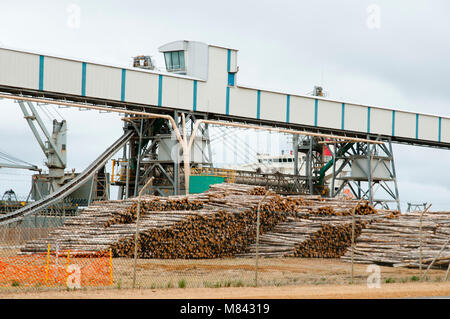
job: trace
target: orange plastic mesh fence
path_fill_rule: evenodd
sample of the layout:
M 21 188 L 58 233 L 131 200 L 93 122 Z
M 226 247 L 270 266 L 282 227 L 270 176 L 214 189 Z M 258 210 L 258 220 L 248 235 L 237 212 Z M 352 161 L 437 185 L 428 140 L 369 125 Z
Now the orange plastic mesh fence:
M 0 257 L 0 287 L 22 286 L 29 287 L 37 287 L 41 286 L 48 287 L 77 285 L 80 287 L 86 287 L 109 286 L 113 284 L 113 272 L 111 251 L 97 252 L 72 252 L 68 251 L 55 253 L 53 250 L 46 253 L 27 255 L 21 255 L 10 257 Z

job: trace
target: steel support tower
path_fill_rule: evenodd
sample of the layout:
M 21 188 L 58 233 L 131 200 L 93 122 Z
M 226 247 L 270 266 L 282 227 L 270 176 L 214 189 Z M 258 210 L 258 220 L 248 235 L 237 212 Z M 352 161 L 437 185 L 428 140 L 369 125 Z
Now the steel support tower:
M 365 199 L 373 205 L 388 209 L 393 205 L 400 211 L 400 203 L 394 159 L 391 141 L 380 144 L 356 143 L 337 143 L 330 147 L 332 155 L 332 170 L 330 188 L 330 197 L 337 197 L 347 186 L 354 198 L 361 199 Z
M 119 166 L 122 162 L 121 173 L 116 174 L 113 167 L 112 185 L 119 185 L 118 200 L 137 196 L 139 191 L 152 176 L 154 180 L 147 193 L 160 196 L 179 195 L 185 193 L 183 162 L 182 157 L 182 150 L 168 120 L 162 119 L 144 119 L 132 116 L 124 118 L 124 130 L 134 130 L 137 134 L 123 148 L 122 158 L 113 162 Z M 210 146 L 209 131 L 208 124 L 198 130 L 196 140 L 191 151 L 191 167 L 212 167 L 212 154 Z M 183 113 L 175 110 L 173 117 L 180 131 L 186 130 L 186 135 L 190 137 L 196 117 L 193 113 L 185 113 L 184 121 L 181 115 Z

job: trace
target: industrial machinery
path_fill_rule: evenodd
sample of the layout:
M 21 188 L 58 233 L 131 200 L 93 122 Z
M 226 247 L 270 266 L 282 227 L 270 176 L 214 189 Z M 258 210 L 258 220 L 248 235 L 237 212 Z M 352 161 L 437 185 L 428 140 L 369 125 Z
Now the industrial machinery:
M 239 70 L 237 63 L 238 50 L 194 41 L 181 40 L 168 43 L 158 48 L 165 58 L 165 71 L 157 71 L 150 56 L 136 56 L 132 65 L 122 67 L 0 47 L 0 97 L 21 101 L 21 109 L 27 104 L 31 111 L 23 112 L 34 133 L 41 125 L 30 104 L 39 102 L 81 108 L 91 108 L 124 114 L 124 135 L 112 145 L 91 165 L 79 174 L 66 171 L 65 153 L 67 147 L 65 140 L 66 122 L 54 121 L 52 135 L 48 134 L 39 142 L 47 158 L 48 173 L 46 178 L 36 178 L 36 206 L 30 210 L 23 210 L 7 218 L 12 220 L 22 214 L 30 214 L 56 200 L 69 195 L 84 184 L 90 185 L 87 198 L 89 202 L 98 198 L 108 198 L 108 182 L 120 187 L 119 198 L 134 197 L 149 178 L 155 177 L 151 193 L 162 195 L 184 193 L 184 169 L 212 167 L 214 163 L 210 154 L 209 124 L 202 123 L 194 147 L 199 153 L 193 154 L 186 166 L 179 151 L 174 133 L 175 127 L 186 137 L 190 136 L 190 128 L 201 119 L 219 122 L 223 125 L 252 125 L 256 127 L 295 131 L 298 137 L 293 143 L 294 158 L 305 158 L 304 163 L 294 163 L 294 189 L 334 197 L 347 190 L 356 198 L 365 198 L 375 204 L 380 199 L 373 194 L 374 187 L 387 190 L 386 203 L 400 204 L 390 143 L 450 149 L 450 118 L 446 117 L 329 99 L 322 87 L 315 87 L 312 94 L 303 95 L 276 90 L 261 89 L 238 83 L 236 78 Z M 116 154 L 111 179 L 103 167 Z M 323 145 L 329 145 L 333 153 L 331 157 L 324 154 Z M 47 186 L 47 195 L 39 197 Z M 305 164 L 305 173 L 299 168 Z
M 42 199 L 59 189 L 73 179 L 79 174 L 74 171 L 66 172 L 65 170 L 67 166 L 67 122 L 64 120 L 58 122 L 55 118 L 52 123 L 52 133 L 50 134 L 35 105 L 31 102 L 17 101 L 20 107 L 28 124 L 32 131 L 46 158 L 45 164 L 48 169 L 48 173 L 44 174 L 40 172 L 32 176 L 32 181 L 31 198 L 37 201 Z M 79 205 L 83 206 L 87 205 L 90 200 L 106 199 L 109 191 L 105 169 L 103 168 L 98 171 L 99 177 L 94 177 L 69 195 L 70 198 L 74 205 Z
M 171 124 L 165 119 L 146 119 L 130 117 L 124 117 L 124 130 L 134 131 L 135 135 L 123 148 L 122 157 L 112 160 L 111 185 L 119 186 L 118 198 L 121 199 L 136 196 L 141 188 L 150 177 L 154 177 L 154 181 L 149 188 L 149 193 L 162 196 L 182 194 L 185 192 L 183 162 L 183 158 L 180 154 L 181 149 L 175 136 L 171 131 Z M 200 129 L 194 140 L 190 160 L 191 167 L 211 167 L 212 163 L 208 127 Z M 188 139 L 190 137 L 193 124 L 197 118 L 192 114 L 187 114 L 184 120 L 180 117 L 179 112 L 175 112 L 173 118 L 178 127 L 181 131 L 186 130 Z
M 151 56 L 145 55 L 141 55 L 139 56 L 133 57 L 133 67 L 138 68 L 150 70 L 154 70 L 155 69 L 155 65 L 154 61 Z
M 14 211 L 25 206 L 26 205 L 26 201 L 19 201 L 15 193 L 12 189 L 9 190 L 5 191 L 1 199 L 0 204 L 0 214 L 1 214 Z

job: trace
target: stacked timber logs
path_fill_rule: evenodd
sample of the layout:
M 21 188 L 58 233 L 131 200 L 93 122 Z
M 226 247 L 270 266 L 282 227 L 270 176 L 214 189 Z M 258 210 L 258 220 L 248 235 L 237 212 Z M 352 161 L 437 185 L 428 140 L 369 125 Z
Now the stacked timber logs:
M 258 251 L 261 256 L 266 257 L 300 256 L 299 247 L 309 240 L 310 249 L 311 253 L 304 253 L 303 256 L 330 257 L 338 257 L 342 255 L 342 249 L 338 252 L 326 254 L 318 254 L 314 252 L 327 250 L 320 247 L 343 247 L 347 250 L 349 246 L 348 237 L 343 235 L 345 229 L 349 227 L 351 232 L 352 217 L 348 214 L 339 212 L 334 215 L 329 214 L 325 215 L 316 214 L 316 209 L 306 212 L 300 211 L 287 217 L 286 220 L 281 222 L 270 231 L 265 233 L 260 236 L 259 247 Z M 377 222 L 379 220 L 387 220 L 391 218 L 392 212 L 379 210 L 377 214 L 363 215 L 355 215 L 355 225 L 359 225 L 363 227 L 368 224 Z M 337 231 L 339 236 L 345 239 L 340 245 L 336 244 L 336 240 L 332 233 L 328 232 L 320 232 L 324 227 L 327 229 L 333 229 Z M 255 243 L 249 246 L 248 252 L 239 254 L 240 257 L 249 257 L 254 256 L 256 248 Z M 321 233 L 328 243 L 318 241 L 314 244 L 317 240 L 322 237 L 317 235 Z M 360 233 L 356 230 L 355 237 Z M 343 224 L 348 227 L 342 229 Z
M 359 263 L 373 263 L 398 267 L 419 267 L 421 256 L 423 266 L 426 267 L 436 258 L 434 266 L 448 267 L 450 260 L 450 244 L 444 246 L 450 237 L 450 212 L 427 212 L 420 220 L 420 213 L 410 213 L 404 214 L 395 219 L 378 221 L 367 226 L 358 238 L 354 251 L 354 262 Z M 341 258 L 346 261 L 350 261 L 350 250 Z
M 264 195 L 270 191 L 267 190 L 263 187 L 255 187 L 255 188 L 249 191 L 249 195 Z
M 221 209 L 216 213 L 199 216 L 193 216 L 165 229 L 154 229 L 141 233 L 138 242 L 138 257 L 143 258 L 207 258 L 230 257 L 245 250 L 256 238 L 256 228 L 257 208 L 254 206 L 243 211 L 228 212 Z M 295 208 L 290 201 L 277 195 L 271 197 L 260 206 L 260 232 L 268 232 L 277 224 L 286 219 L 287 214 L 295 212 Z M 113 255 L 117 257 L 132 257 L 134 253 L 134 238 L 123 239 L 112 246 Z M 237 199 L 233 200 L 235 205 L 248 205 L 247 196 L 241 196 L 240 203 Z
M 197 200 L 190 201 L 186 196 L 185 198 L 172 200 L 173 199 L 162 199 L 158 198 L 151 200 L 145 200 L 141 201 L 140 206 L 140 217 L 152 211 L 168 211 L 191 210 L 197 210 L 202 208 L 203 206 L 202 202 Z M 122 214 L 117 215 L 107 221 L 104 225 L 105 228 L 115 224 L 123 224 L 132 223 L 136 220 L 137 216 L 137 209 L 138 203 L 134 202 L 129 209 Z
M 296 245 L 294 252 L 286 255 L 287 256 L 313 258 L 338 258 L 345 254 L 346 250 L 351 246 L 352 240 L 352 224 L 335 225 L 331 225 L 323 225 L 321 229 L 315 233 L 314 233 L 305 241 Z M 355 225 L 355 237 L 359 236 L 365 224 L 358 221 Z
M 354 213 L 356 215 L 372 215 L 377 213 L 375 209 L 371 206 L 370 206 L 368 202 L 364 202 L 359 204 L 358 204 L 354 211 L 350 209 L 337 211 L 332 207 L 330 206 L 326 206 L 320 207 L 313 211 L 311 212 L 316 215 L 341 216 L 350 216 Z
M 309 255 L 337 256 L 349 245 L 345 226 L 351 223 L 353 211 L 361 223 L 387 219 L 393 213 L 389 211 L 376 211 L 366 203 L 356 206 L 358 202 L 350 200 L 326 199 L 319 196 L 282 196 L 267 192 L 264 188 L 251 186 L 224 183 L 212 185 L 207 192 L 185 196 L 171 196 L 163 198 L 155 196 L 142 196 L 141 203 L 140 234 L 138 240 L 138 255 L 142 258 L 211 258 L 253 255 L 255 247 L 257 208 L 260 203 L 260 254 L 265 257 Z M 115 256 L 132 257 L 134 253 L 134 237 L 136 228 L 137 198 L 124 201 L 110 201 L 96 203 L 83 210 L 80 215 L 67 219 L 64 226 L 50 233 L 49 237 L 28 242 L 22 249 L 22 253 L 45 252 L 49 243 L 61 250 L 98 251 L 111 248 Z M 333 242 L 344 239 L 345 243 L 340 246 Z

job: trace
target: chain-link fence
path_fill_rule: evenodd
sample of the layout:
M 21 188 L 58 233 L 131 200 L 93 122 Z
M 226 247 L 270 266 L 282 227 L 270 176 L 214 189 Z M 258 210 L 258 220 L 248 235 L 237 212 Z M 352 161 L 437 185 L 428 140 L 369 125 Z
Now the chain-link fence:
M 327 199 L 316 196 L 283 196 L 268 192 L 264 188 L 225 183 L 211 186 L 208 192 L 183 196 L 158 197 L 146 195 L 128 200 L 95 202 L 88 207 L 79 207 L 69 216 L 58 210 L 47 209 L 35 215 L 27 216 L 18 222 L 2 225 L 0 229 L 0 291 L 81 288 L 148 288 L 153 289 L 203 287 L 209 288 L 232 287 L 364 284 L 369 288 L 376 288 L 383 284 L 422 281 L 443 281 L 448 279 L 450 255 L 448 240 L 450 232 L 449 213 L 427 214 L 418 219 L 418 214 L 400 215 L 392 211 L 376 210 L 365 202 L 343 199 Z

